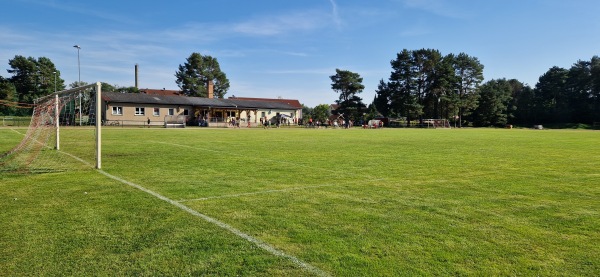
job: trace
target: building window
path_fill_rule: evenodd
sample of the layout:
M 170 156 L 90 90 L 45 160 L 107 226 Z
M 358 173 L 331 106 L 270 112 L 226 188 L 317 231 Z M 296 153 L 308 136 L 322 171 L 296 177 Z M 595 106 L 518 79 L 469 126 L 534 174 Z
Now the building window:
M 174 108 L 169 108 L 168 111 L 168 115 L 172 116 L 173 114 L 174 116 Z
M 263 111 L 262 113 L 261 111 L 261 117 L 265 117 L 266 115 L 267 114 Z
M 153 116 L 160 116 L 160 109 L 158 108 L 153 108 Z
M 122 115 L 123 113 L 123 107 L 117 106 L 113 106 L 112 109 L 112 114 L 115 115 Z
M 186 116 L 190 115 L 189 114 L 189 110 L 188 109 L 184 109 L 183 111 L 183 115 Z
M 135 115 L 145 115 L 145 108 L 143 107 L 136 107 L 135 110 Z

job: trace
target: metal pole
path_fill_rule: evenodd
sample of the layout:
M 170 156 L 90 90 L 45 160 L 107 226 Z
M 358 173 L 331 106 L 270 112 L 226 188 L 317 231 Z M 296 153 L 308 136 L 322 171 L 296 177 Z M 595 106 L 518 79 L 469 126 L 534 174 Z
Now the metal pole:
M 101 121 L 102 117 L 101 92 L 101 83 L 97 81 L 96 86 L 96 107 L 95 111 L 96 137 L 96 169 L 101 169 Z
M 78 58 L 78 82 L 77 86 L 81 86 L 81 82 L 80 59 L 80 51 L 81 47 L 78 45 L 74 45 L 73 47 L 77 48 Z M 82 117 L 82 112 L 81 97 L 81 93 L 79 93 L 79 124 L 81 127 Z
M 56 150 L 60 150 L 60 142 L 59 119 L 59 100 L 58 93 L 55 93 L 55 108 L 54 106 L 55 112 L 55 116 L 54 121 L 55 119 L 56 137 Z
M 81 101 L 82 95 L 83 94 L 79 93 L 79 126 L 83 125 L 82 124 L 82 105 Z

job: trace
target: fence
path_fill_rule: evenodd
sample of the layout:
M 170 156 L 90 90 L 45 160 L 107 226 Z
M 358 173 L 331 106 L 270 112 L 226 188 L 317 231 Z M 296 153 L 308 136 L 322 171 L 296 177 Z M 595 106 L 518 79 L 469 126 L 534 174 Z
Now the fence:
M 125 127 L 164 127 L 164 121 L 160 120 L 161 121 L 150 121 L 150 123 L 149 124 L 147 120 L 107 120 L 102 122 L 104 126 Z
M 0 125 L 4 127 L 9 126 L 15 126 L 17 127 L 22 126 L 26 127 L 29 126 L 31 119 L 30 117 L 7 116 L 6 116 L 2 116 L 2 125 Z

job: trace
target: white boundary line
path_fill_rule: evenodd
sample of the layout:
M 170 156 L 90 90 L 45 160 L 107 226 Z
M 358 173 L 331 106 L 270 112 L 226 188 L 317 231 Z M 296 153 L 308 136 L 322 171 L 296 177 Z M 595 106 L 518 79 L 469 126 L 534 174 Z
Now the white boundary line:
M 301 268 L 318 276 L 330 276 L 327 273 L 303 261 L 296 257 L 279 250 L 267 243 L 247 234 L 232 226 L 194 210 L 178 202 L 146 188 L 140 185 L 128 181 L 108 173 L 101 169 L 94 169 L 99 173 L 109 178 L 143 191 L 180 209 L 204 220 L 208 222 L 216 225 L 240 237 L 266 251 L 276 256 L 284 258 L 289 260 Z M 78 157 L 63 151 L 59 151 L 59 152 L 67 155 L 93 168 L 94 165 Z
M 301 268 L 318 276 L 330 276 L 327 273 L 307 263 L 302 261 L 296 257 L 285 253 L 264 242 L 241 231 L 232 226 L 194 210 L 180 203 L 153 191 L 139 185 L 110 174 L 100 169 L 95 170 L 109 178 L 123 183 L 147 193 L 176 207 L 195 216 L 203 219 L 208 222 L 216 225 L 254 244 L 260 248 L 276 256 L 288 259 Z M 70 156 L 75 157 L 69 154 L 67 154 Z
M 10 130 L 14 132 L 23 136 L 27 135 L 25 134 L 24 134 L 18 131 L 13 128 L 9 128 Z
M 99 173 L 109 178 L 140 190 L 168 203 L 192 215 L 200 218 L 208 222 L 216 225 L 240 237 L 266 251 L 276 256 L 288 259 L 289 260 L 301 268 L 318 276 L 330 276 L 326 272 L 303 261 L 296 257 L 279 250 L 267 243 L 245 233 L 232 226 L 194 210 L 178 202 L 146 188 L 142 186 L 128 181 L 108 173 L 101 169 L 94 169 Z M 85 164 L 93 168 L 94 165 L 72 154 L 62 151 L 57 151 L 69 156 L 76 160 Z M 284 189 L 280 190 L 273 190 L 262 192 L 262 193 L 266 193 L 278 191 L 293 190 L 291 189 Z M 225 196 L 208 198 L 206 199 L 231 197 L 235 197 L 235 195 L 230 196 Z M 261 192 L 255 193 L 240 194 L 237 196 L 244 195 L 248 195 L 261 193 Z M 313 187 L 332 186 L 330 185 L 321 185 L 319 186 L 311 186 Z M 176 146 L 187 147 L 184 145 L 171 144 Z M 309 187 L 304 187 L 302 188 L 294 188 L 297 189 L 311 188 Z M 205 199 L 196 199 L 199 200 L 207 200 Z

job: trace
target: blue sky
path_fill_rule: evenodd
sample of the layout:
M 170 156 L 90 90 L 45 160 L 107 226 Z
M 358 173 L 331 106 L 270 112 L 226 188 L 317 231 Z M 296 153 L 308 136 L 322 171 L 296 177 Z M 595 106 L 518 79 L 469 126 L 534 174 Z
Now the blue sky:
M 541 75 L 554 65 L 567 68 L 578 60 L 587 60 L 600 53 L 600 1 L 594 0 L 290 0 L 231 0 L 209 1 L 200 0 L 140 1 L 111 0 L 97 1 L 65 0 L 2 0 L 0 12 L 0 75 L 7 77 L 8 61 L 16 55 L 51 58 L 68 85 L 78 79 L 76 44 L 81 46 L 81 80 L 89 83 L 99 81 L 124 86 L 134 86 L 134 64 L 140 64 L 139 82 L 141 88 L 177 89 L 174 73 L 192 52 L 217 58 L 232 85 L 226 96 L 281 98 L 297 99 L 308 107 L 333 103 L 339 96 L 331 90 L 331 77 L 338 68 L 361 74 L 365 89 L 360 95 L 367 104 L 372 102 L 379 80 L 387 80 L 391 71 L 390 63 L 402 49 L 414 50 L 424 48 L 438 49 L 444 54 L 463 52 L 478 58 L 484 66 L 484 79 L 514 78 L 533 86 Z

